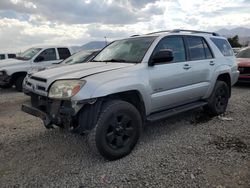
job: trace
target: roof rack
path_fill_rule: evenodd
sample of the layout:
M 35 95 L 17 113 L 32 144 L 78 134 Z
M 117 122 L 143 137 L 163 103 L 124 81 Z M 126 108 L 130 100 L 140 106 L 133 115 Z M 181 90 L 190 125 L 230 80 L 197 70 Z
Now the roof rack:
M 159 33 L 168 32 L 172 32 L 174 30 L 161 30 L 163 31 L 159 31 L 146 34 L 147 35 L 155 34 Z
M 141 36 L 137 34 L 136 34 L 134 35 L 129 36 L 132 37 Z
M 147 35 L 155 34 L 160 33 L 166 32 L 173 33 L 187 32 L 194 33 L 201 33 L 210 34 L 214 36 L 219 36 L 219 34 L 214 32 L 209 32 L 203 31 L 191 30 L 179 29 L 175 29 L 173 30 L 165 30 L 156 32 L 148 33 Z

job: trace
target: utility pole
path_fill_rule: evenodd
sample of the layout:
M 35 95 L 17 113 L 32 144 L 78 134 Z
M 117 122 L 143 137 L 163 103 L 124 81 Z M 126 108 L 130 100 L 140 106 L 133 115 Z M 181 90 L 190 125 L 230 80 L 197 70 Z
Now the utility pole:
M 108 37 L 104 36 L 106 47 L 107 45 L 107 38 Z

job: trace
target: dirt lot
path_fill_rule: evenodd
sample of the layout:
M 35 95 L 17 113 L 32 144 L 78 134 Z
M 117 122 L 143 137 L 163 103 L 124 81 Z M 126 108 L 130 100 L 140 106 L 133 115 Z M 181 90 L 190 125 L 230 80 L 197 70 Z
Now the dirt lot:
M 39 119 L 35 118 L 20 111 L 20 105 L 30 99 L 21 93 L 17 93 L 14 89 L 0 90 L 0 187 L 215 187 L 219 188 L 226 187 L 250 187 L 250 85 L 234 86 L 227 112 L 224 117 L 215 117 L 210 119 L 198 110 L 181 114 L 166 120 L 146 125 L 140 142 L 130 155 L 122 159 L 113 162 L 105 161 L 100 157 L 92 154 L 86 144 L 84 136 L 73 135 L 59 129 L 46 130 Z

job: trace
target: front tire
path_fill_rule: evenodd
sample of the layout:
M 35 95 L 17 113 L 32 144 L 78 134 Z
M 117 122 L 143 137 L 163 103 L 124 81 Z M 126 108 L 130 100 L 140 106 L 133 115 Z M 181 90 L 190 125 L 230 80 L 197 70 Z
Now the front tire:
M 101 111 L 95 127 L 88 135 L 88 141 L 89 145 L 93 150 L 97 151 L 105 158 L 109 160 L 113 160 L 121 158 L 129 154 L 132 150 L 138 141 L 141 132 L 142 124 L 141 116 L 137 109 L 131 104 L 127 102 L 119 100 L 112 100 L 114 101 L 109 101 L 105 103 Z
M 21 76 L 17 77 L 17 78 L 15 82 L 15 87 L 17 91 L 22 92 L 23 88 L 23 81 L 25 77 L 26 76 Z
M 208 101 L 208 105 L 205 108 L 206 111 L 212 116 L 216 116 L 224 113 L 226 110 L 228 104 L 229 96 L 229 88 L 227 84 L 223 81 L 217 81 L 215 85 L 214 89 Z

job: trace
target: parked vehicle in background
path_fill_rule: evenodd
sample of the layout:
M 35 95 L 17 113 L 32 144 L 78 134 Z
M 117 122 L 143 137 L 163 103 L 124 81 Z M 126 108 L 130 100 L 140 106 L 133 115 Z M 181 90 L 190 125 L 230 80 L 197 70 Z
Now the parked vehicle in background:
M 232 48 L 235 56 L 237 55 L 242 48 L 238 47 L 234 47 L 236 48 Z
M 240 72 L 240 73 L 239 77 L 238 82 L 246 82 L 250 83 L 250 47 L 245 47 L 247 48 L 242 49 L 237 55 L 238 69 Z
M 34 73 L 45 70 L 46 69 L 50 69 L 55 68 L 59 66 L 73 65 L 74 64 L 85 63 L 90 61 L 101 51 L 99 50 L 88 50 L 86 51 L 81 51 L 74 54 L 61 62 L 55 63 L 51 66 L 47 67 L 37 67 L 28 71 L 27 75 L 24 79 L 23 84 L 23 92 L 29 95 L 30 90 L 32 91 L 33 87 L 32 89 L 29 79 Z
M 90 148 L 98 152 L 104 157 L 110 160 L 118 159 L 130 153 L 138 141 L 144 121 L 154 121 L 195 108 L 202 107 L 211 115 L 218 115 L 225 112 L 231 93 L 231 86 L 237 81 L 239 73 L 234 55 L 231 47 L 227 40 L 215 33 L 185 30 L 173 30 L 152 33 L 145 35 L 131 37 L 113 42 L 106 47 L 89 63 L 79 65 L 65 66 L 43 71 L 33 74 L 29 80 L 33 89 L 31 93 L 31 104 L 22 104 L 22 111 L 38 117 L 42 119 L 46 128 L 51 128 L 55 125 L 67 129 L 72 132 L 87 135 Z
M 13 59 L 2 60 L 0 64 L 0 87 L 3 88 L 8 88 L 13 86 L 11 85 L 15 85 L 15 86 L 18 91 L 22 91 L 22 84 L 25 77 L 29 69 L 36 67 L 45 67 L 50 66 L 54 63 L 57 63 L 69 57 L 72 53 L 70 49 L 70 48 L 62 46 L 41 46 L 37 47 L 34 47 L 29 49 L 25 51 L 15 58 Z
M 16 54 L 12 53 L 0 53 L 0 64 L 2 61 L 1 60 L 15 58 L 16 56 Z

